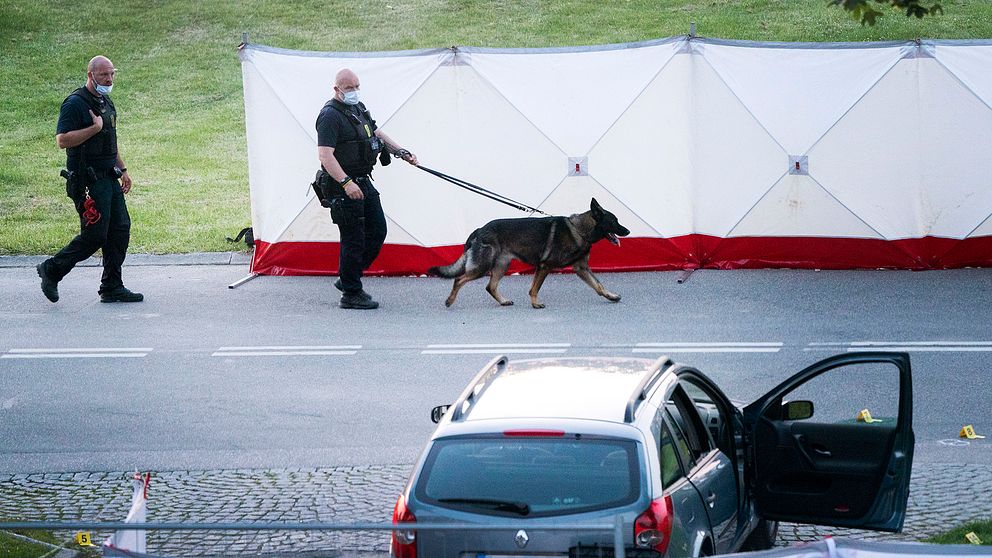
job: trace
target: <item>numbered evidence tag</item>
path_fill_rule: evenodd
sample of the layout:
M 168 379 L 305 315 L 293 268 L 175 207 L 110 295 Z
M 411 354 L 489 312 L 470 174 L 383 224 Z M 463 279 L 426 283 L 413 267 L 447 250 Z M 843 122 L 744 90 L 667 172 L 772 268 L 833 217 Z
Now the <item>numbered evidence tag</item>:
M 91 534 L 88 532 L 77 532 L 75 535 L 75 541 L 78 545 L 83 546 L 95 546 L 91 541 Z
M 872 417 L 868 409 L 867 408 L 858 412 L 856 417 L 856 421 L 861 422 L 869 423 L 882 422 L 882 419 L 876 419 Z
M 959 434 L 959 438 L 976 439 L 984 439 L 986 436 L 978 435 L 976 434 L 972 425 L 965 425 L 961 430 Z
M 970 532 L 965 534 L 965 538 L 971 543 L 977 545 L 981 545 L 982 541 L 979 537 L 975 532 Z

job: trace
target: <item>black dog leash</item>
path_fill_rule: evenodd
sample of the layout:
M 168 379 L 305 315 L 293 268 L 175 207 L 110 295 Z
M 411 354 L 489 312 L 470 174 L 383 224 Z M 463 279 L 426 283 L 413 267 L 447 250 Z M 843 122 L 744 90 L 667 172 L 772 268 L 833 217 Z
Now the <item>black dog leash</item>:
M 433 175 L 472 192 L 522 211 L 535 212 L 544 215 L 549 215 L 538 209 L 522 204 L 511 199 L 468 182 L 420 165 L 415 165 L 420 169 Z

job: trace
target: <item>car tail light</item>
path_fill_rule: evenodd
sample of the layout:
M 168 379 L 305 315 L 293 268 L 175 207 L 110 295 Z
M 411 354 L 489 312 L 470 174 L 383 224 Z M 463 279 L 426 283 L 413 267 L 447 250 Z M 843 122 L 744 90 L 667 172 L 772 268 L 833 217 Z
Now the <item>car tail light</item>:
M 671 497 L 667 496 L 652 501 L 648 509 L 638 516 L 634 523 L 634 540 L 637 548 L 651 548 L 663 555 L 666 551 L 669 544 L 673 525 L 673 507 Z
M 394 530 L 391 535 L 390 556 L 394 558 L 416 558 L 416 531 L 410 530 Z M 416 523 L 416 518 L 412 512 L 407 508 L 404 496 L 401 494 L 398 498 L 394 508 L 392 519 L 393 524 L 408 523 Z
M 531 430 L 507 430 L 503 432 L 503 435 L 509 437 L 561 437 L 565 435 L 565 431 L 559 430 L 533 429 Z

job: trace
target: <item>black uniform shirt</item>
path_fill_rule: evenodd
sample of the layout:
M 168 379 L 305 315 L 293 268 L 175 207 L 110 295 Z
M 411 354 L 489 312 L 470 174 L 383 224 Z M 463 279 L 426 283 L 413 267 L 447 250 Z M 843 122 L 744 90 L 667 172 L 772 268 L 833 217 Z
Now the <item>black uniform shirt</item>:
M 369 127 L 369 133 L 374 133 L 377 128 L 375 121 L 371 117 L 366 119 L 358 105 L 347 105 L 334 99 L 326 103 L 320 112 L 316 121 L 317 141 L 318 146 L 330 147 L 335 149 L 334 155 L 344 170 L 350 174 L 363 174 L 368 172 L 372 169 L 366 167 L 368 162 L 361 159 L 361 143 L 366 137 L 359 136 L 359 132 L 353 120 L 335 108 L 332 104 L 345 111 L 357 116 L 363 127 L 367 123 Z
M 90 107 L 85 100 L 78 95 L 70 95 L 63 103 L 60 110 L 56 133 L 56 135 L 86 128 L 93 125 L 93 119 L 89 113 Z M 112 168 L 116 163 L 116 157 L 89 158 L 86 162 L 87 166 L 91 166 L 98 170 Z M 80 146 L 66 149 L 67 155 L 67 168 L 73 170 L 77 169 L 79 162 Z M 93 141 L 99 137 L 98 134 L 86 141 Z M 100 103 L 107 102 L 102 97 Z M 110 125 L 105 119 L 105 126 Z

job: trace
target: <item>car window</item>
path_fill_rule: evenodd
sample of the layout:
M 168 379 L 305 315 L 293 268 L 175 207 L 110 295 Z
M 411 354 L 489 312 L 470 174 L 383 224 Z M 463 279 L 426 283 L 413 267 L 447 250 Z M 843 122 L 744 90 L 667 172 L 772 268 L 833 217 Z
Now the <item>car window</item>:
M 661 427 L 660 444 L 660 457 L 662 472 L 662 485 L 667 488 L 684 475 L 677 455 L 678 451 L 676 448 L 675 441 L 667 424 L 662 421 Z
M 700 415 L 705 428 L 709 433 L 712 440 L 719 450 L 730 457 L 734 455 L 730 421 L 730 417 L 726 416 L 726 412 L 716 403 L 710 392 L 688 380 L 682 379 L 679 383 L 684 388 Z
M 824 424 L 849 423 L 892 427 L 897 423 L 899 408 L 899 370 L 893 363 L 885 362 L 853 364 L 816 376 L 785 395 L 784 401 L 811 401 L 813 405 L 813 415 L 803 421 Z
M 669 406 L 666 406 L 666 413 L 668 413 L 670 423 L 673 427 L 671 432 L 675 445 L 677 451 L 686 471 L 690 470 L 696 465 L 697 461 L 694 453 L 689 445 L 683 432 L 670 412 Z
M 415 490 L 418 499 L 447 508 L 466 510 L 481 514 L 536 517 L 577 513 L 626 505 L 639 498 L 641 469 L 637 445 L 633 440 L 589 437 L 537 438 L 522 439 L 499 437 L 462 437 L 436 441 L 431 448 Z
M 676 441 L 671 432 L 665 418 L 667 414 L 664 410 L 659 410 L 656 415 L 651 427 L 652 431 L 658 443 L 659 460 L 661 468 L 661 478 L 663 487 L 667 488 L 685 475 L 679 457 L 680 452 L 676 445 Z M 682 452 L 683 456 L 681 459 L 685 460 L 689 458 L 687 445 Z
M 711 448 L 709 436 L 703 425 L 702 420 L 697 409 L 681 386 L 677 386 L 673 391 L 666 407 L 673 417 L 676 425 L 684 435 L 694 461 L 709 452 Z

